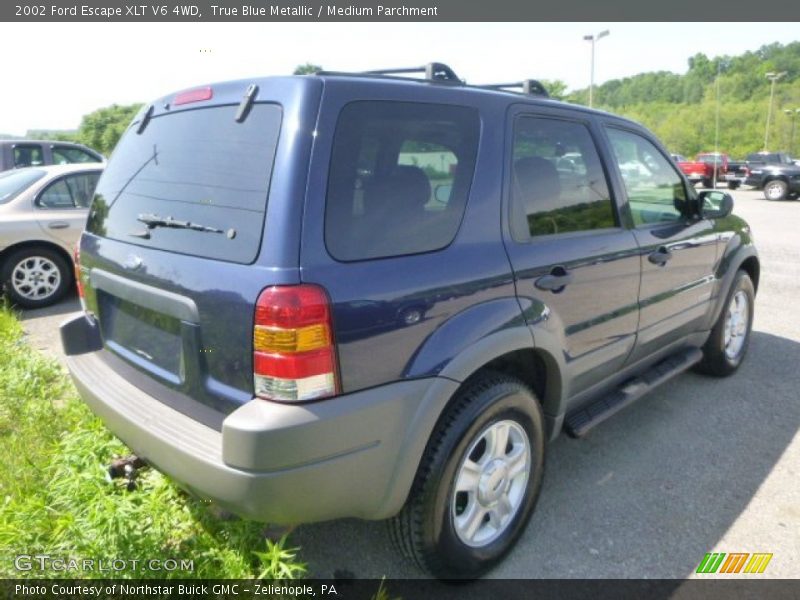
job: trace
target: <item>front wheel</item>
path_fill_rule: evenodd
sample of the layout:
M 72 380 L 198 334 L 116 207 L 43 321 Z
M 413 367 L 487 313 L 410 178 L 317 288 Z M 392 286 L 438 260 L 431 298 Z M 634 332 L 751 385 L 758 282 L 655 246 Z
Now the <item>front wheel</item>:
M 704 373 L 721 377 L 729 375 L 736 371 L 745 357 L 749 344 L 754 314 L 754 305 L 755 293 L 751 279 L 745 271 L 740 270 L 737 273 L 723 309 L 703 349 L 703 360 L 697 365 L 697 370 Z
M 444 414 L 435 428 L 424 454 L 408 500 L 400 514 L 390 521 L 390 534 L 402 553 L 440 579 L 476 578 L 494 566 L 514 545 L 530 518 L 541 488 L 544 465 L 544 423 L 538 400 L 527 386 L 515 378 L 499 373 L 483 374 L 467 383 Z

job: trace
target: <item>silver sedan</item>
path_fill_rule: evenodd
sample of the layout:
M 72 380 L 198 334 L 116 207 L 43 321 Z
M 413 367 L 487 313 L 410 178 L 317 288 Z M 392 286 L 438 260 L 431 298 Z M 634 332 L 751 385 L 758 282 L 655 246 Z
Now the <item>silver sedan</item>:
M 43 307 L 59 301 L 70 288 L 74 280 L 73 252 L 85 225 L 95 186 L 104 166 L 100 163 L 84 163 L 19 169 L 0 173 L 0 279 L 7 295 L 15 304 L 27 308 Z

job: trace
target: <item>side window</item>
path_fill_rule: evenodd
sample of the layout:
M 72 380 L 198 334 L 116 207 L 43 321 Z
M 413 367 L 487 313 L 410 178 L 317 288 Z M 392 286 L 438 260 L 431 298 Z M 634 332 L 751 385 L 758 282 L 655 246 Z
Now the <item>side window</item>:
M 405 102 L 379 102 L 363 101 L 348 104 L 340 114 L 335 133 L 328 183 L 325 218 L 325 239 L 328 250 L 335 259 L 352 261 L 433 251 L 447 246 L 454 238 L 464 213 L 475 164 L 479 131 L 479 116 L 473 108 Z
M 520 117 L 515 125 L 512 173 L 512 196 L 517 215 L 525 215 L 529 236 L 539 236 L 616 227 L 615 212 L 598 153 L 586 126 L 580 123 L 540 117 Z M 521 234 L 526 227 L 514 227 Z
M 33 166 L 40 166 L 44 164 L 44 158 L 42 148 L 39 144 L 21 144 L 13 147 L 14 168 L 21 168 Z
M 48 186 L 39 197 L 37 203 L 40 208 L 60 209 L 69 208 L 88 208 L 92 198 L 100 173 L 82 173 L 67 176 L 60 179 Z
M 608 127 L 607 132 L 612 146 L 614 155 L 626 188 L 630 208 L 635 226 L 664 222 L 673 222 L 681 219 L 687 199 L 687 194 L 683 179 L 676 170 L 674 165 L 647 139 L 634 133 Z
M 52 152 L 54 164 L 82 163 L 97 162 L 98 158 L 81 149 L 67 146 L 53 146 Z

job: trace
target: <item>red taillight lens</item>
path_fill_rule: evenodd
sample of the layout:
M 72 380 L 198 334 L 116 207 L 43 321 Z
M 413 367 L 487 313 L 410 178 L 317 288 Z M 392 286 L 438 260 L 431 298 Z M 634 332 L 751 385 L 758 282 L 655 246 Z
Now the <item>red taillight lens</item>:
M 172 103 L 175 106 L 196 102 L 210 100 L 213 96 L 213 91 L 211 87 L 203 87 L 201 88 L 193 89 L 178 93 L 175 97 Z
M 336 356 L 329 299 L 323 288 L 309 284 L 291 286 L 273 286 L 262 291 L 256 305 L 253 341 L 254 348 L 253 359 L 255 392 L 259 398 L 290 402 L 310 400 L 332 396 L 339 392 Z
M 74 260 L 75 278 L 78 294 L 80 299 L 84 299 L 85 296 L 81 274 L 80 257 L 80 243 L 78 243 L 75 248 L 74 253 Z

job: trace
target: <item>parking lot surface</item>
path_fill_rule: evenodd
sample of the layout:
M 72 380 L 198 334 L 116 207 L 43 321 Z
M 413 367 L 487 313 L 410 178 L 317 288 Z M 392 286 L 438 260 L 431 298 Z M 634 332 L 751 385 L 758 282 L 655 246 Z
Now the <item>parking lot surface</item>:
M 593 430 L 584 440 L 561 437 L 548 447 L 547 470 L 539 505 L 518 546 L 490 576 L 509 578 L 678 578 L 691 577 L 706 552 L 766 552 L 774 555 L 762 577 L 800 578 L 800 274 L 800 201 L 767 202 L 759 191 L 736 191 L 734 212 L 750 222 L 760 254 L 762 270 L 749 355 L 736 376 L 718 380 L 690 373 L 678 377 Z M 292 542 L 300 546 L 313 576 L 330 577 L 337 571 L 360 577 L 421 577 L 421 573 L 392 550 L 384 523 L 348 520 L 302 526 L 293 531 Z M 61 359 L 57 325 L 79 308 L 74 296 L 56 307 L 23 313 L 24 326 L 33 347 Z

